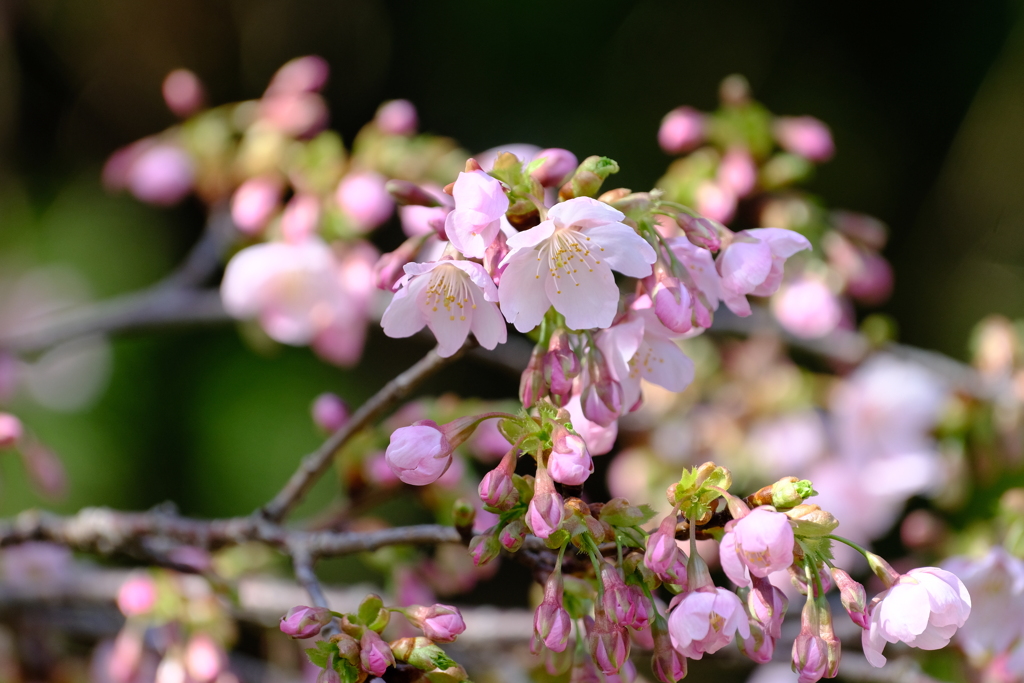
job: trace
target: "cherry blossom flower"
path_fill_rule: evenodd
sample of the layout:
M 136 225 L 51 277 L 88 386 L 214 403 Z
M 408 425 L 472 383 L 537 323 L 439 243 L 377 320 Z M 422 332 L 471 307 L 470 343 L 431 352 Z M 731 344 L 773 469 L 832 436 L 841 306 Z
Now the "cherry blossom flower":
M 613 421 L 610 425 L 604 426 L 588 419 L 584 414 L 579 393 L 574 395 L 564 407 L 569 412 L 572 424 L 576 432 L 581 435 L 588 449 L 592 456 L 602 455 L 608 453 L 614 445 L 618 432 L 617 422 Z
M 688 151 L 701 143 L 705 132 L 704 115 L 693 108 L 684 106 L 672 110 L 663 118 L 658 134 L 659 144 L 667 154 L 677 154 Z
M 731 642 L 736 632 L 745 639 L 750 637 L 748 618 L 741 601 L 735 593 L 721 587 L 708 591 L 700 590 L 689 593 L 676 605 L 669 615 L 668 627 L 673 647 L 687 657 L 699 660 L 706 653 L 714 653 Z
M 984 662 L 1009 651 L 1024 635 L 1024 561 L 1010 554 L 996 545 L 983 557 L 975 559 L 956 557 L 948 560 L 943 567 L 957 576 L 964 584 L 971 596 L 972 604 L 970 617 L 956 635 L 956 641 L 975 662 Z M 1019 673 L 1024 674 L 1023 668 Z
M 832 157 L 835 149 L 830 130 L 826 124 L 811 116 L 777 118 L 773 126 L 773 132 L 780 145 L 789 152 L 803 156 L 812 161 L 819 162 L 826 161 Z
M 14 447 L 22 438 L 24 431 L 23 425 L 19 418 L 11 414 L 0 412 L 0 449 Z
M 776 228 L 760 228 L 737 233 L 730 245 L 719 253 L 716 263 L 721 279 L 721 296 L 726 305 L 737 315 L 746 316 L 751 314 L 750 305 L 745 295 L 766 296 L 773 294 L 781 284 L 785 261 L 795 253 L 811 248 L 810 242 L 803 236 L 793 231 Z
M 757 168 L 749 151 L 741 147 L 731 149 L 725 154 L 718 169 L 717 176 L 718 182 L 723 186 L 727 187 L 738 197 L 744 197 L 752 191 L 756 183 L 757 177 Z
M 862 635 L 863 652 L 869 663 L 876 667 L 882 667 L 887 659 L 881 654 L 885 643 L 903 642 L 910 646 L 926 650 L 938 649 L 947 645 L 957 629 L 965 624 L 971 612 L 971 597 L 962 581 L 950 572 L 932 567 L 918 568 L 899 576 L 895 583 L 873 600 L 869 608 L 870 624 Z
M 388 644 L 381 638 L 379 634 L 367 627 L 360 639 L 360 663 L 365 671 L 375 676 L 383 676 L 388 667 L 396 665 L 395 657 Z
M 576 434 L 571 433 L 560 425 L 555 427 L 552 437 L 553 445 L 548 461 L 548 467 L 553 480 L 560 483 L 570 485 L 582 485 L 594 470 L 593 462 L 590 454 L 582 437 Z
M 397 429 L 393 433 L 385 455 L 387 463 L 398 478 L 406 483 L 419 486 L 432 483 L 442 476 L 451 465 L 454 448 L 444 430 L 431 420 L 421 420 L 409 426 Z
M 372 172 L 357 172 L 346 175 L 339 184 L 335 194 L 335 198 L 339 206 L 352 221 L 356 229 L 362 232 L 367 232 L 383 224 L 390 216 L 394 207 L 394 201 L 385 189 L 386 179 L 379 174 Z
M 527 524 L 533 533 L 539 538 L 546 539 L 560 527 L 564 518 L 563 497 L 555 490 L 554 483 L 547 468 L 543 466 L 538 466 L 535 487 L 535 493 L 529 504 L 525 519 Z
M 446 260 L 427 263 L 405 265 L 406 274 L 398 283 L 400 288 L 382 317 L 382 326 L 386 335 L 396 338 L 409 337 L 427 325 L 438 340 L 438 353 L 443 357 L 450 356 L 460 349 L 471 331 L 483 348 L 492 349 L 498 344 L 506 341 L 507 329 L 497 306 L 498 292 L 485 270 L 477 262 Z
M 494 240 L 500 229 L 500 219 L 508 209 L 509 201 L 500 182 L 483 171 L 478 170 L 466 173 L 461 171 L 451 191 L 455 201 L 455 207 L 445 218 L 445 231 L 452 244 L 468 258 L 482 258 L 487 248 Z
M 449 643 L 454 641 L 466 628 L 464 621 L 458 608 L 439 603 L 429 606 L 416 605 L 405 609 L 404 613 L 413 624 L 422 630 L 426 637 L 438 643 Z
M 807 277 L 783 286 L 771 302 L 772 311 L 779 322 L 786 330 L 799 337 L 811 339 L 825 336 L 835 330 L 842 319 L 843 313 L 839 299 L 821 279 Z
M 311 638 L 319 634 L 320 630 L 333 619 L 329 609 L 321 607 L 298 606 L 291 609 L 286 616 L 281 619 L 280 630 L 287 635 L 299 639 Z
M 653 308 L 632 309 L 615 325 L 597 334 L 597 344 L 609 362 L 612 374 L 622 387 L 622 404 L 627 410 L 637 404 L 641 396 L 641 379 L 675 392 L 683 391 L 693 380 L 695 371 L 693 362 L 672 339 L 679 336 L 667 328 L 660 322 Z
M 503 315 L 521 332 L 526 332 L 539 325 L 550 305 L 563 315 L 570 329 L 606 328 L 611 325 L 618 307 L 619 293 L 611 270 L 616 270 L 628 276 L 640 278 L 648 276 L 656 259 L 654 249 L 631 228 L 623 224 L 624 215 L 608 205 L 587 197 L 579 197 L 556 205 L 549 210 L 547 219 L 535 227 L 510 237 L 508 241 L 510 252 L 502 262 L 507 265 L 498 288 Z
M 740 519 L 730 521 L 726 526 L 726 533 L 720 545 L 720 561 L 727 576 L 738 586 L 750 586 L 750 574 L 759 577 L 765 577 L 770 573 L 785 569 L 793 564 L 794 533 L 788 516 L 765 507 L 758 507 Z

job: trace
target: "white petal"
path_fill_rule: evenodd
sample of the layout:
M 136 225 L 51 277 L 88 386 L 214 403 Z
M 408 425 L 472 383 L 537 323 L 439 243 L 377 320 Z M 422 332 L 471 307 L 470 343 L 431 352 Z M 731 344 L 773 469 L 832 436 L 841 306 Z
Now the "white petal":
M 615 223 L 587 229 L 583 233 L 599 246 L 600 251 L 594 251 L 595 255 L 600 254 L 600 258 L 613 269 L 631 277 L 641 278 L 652 274 L 652 265 L 656 259 L 656 253 L 649 243 L 628 226 L 620 223 Z
M 471 330 L 482 347 L 486 349 L 494 349 L 498 343 L 506 343 L 507 331 L 505 320 L 502 316 L 496 304 L 486 301 L 481 291 L 475 290 L 473 294 L 474 299 L 473 303 L 475 307 L 472 311 Z
M 547 239 L 554 233 L 555 227 L 555 223 L 549 220 L 541 223 L 529 229 L 508 237 L 507 242 L 510 252 L 503 261 L 503 263 L 508 262 L 513 254 L 519 250 L 530 249 Z
M 546 263 L 539 263 L 535 251 L 520 251 L 510 255 L 507 267 L 502 275 L 498 289 L 498 295 L 503 316 L 521 332 L 528 332 L 540 323 L 551 304 L 545 292 L 543 281 L 550 278 Z
M 587 228 L 610 223 L 619 223 L 625 218 L 624 214 L 604 203 L 588 197 L 579 197 L 557 204 L 547 211 L 549 218 L 555 221 L 559 226 L 564 227 L 575 225 L 579 228 Z
M 606 328 L 610 326 L 617 312 L 620 293 L 610 269 L 603 261 L 592 269 L 579 268 L 574 272 L 557 271 L 553 278 L 548 270 L 541 276 L 548 299 L 558 312 L 565 316 L 566 324 L 570 329 L 581 330 L 595 328 Z M 501 278 L 501 284 L 505 285 L 508 269 Z M 542 263 L 545 268 L 548 264 Z
M 420 331 L 426 323 L 417 301 L 418 295 L 427 286 L 427 279 L 418 277 L 397 292 L 381 318 L 381 323 L 384 333 L 388 336 L 394 338 L 403 338 L 411 336 Z

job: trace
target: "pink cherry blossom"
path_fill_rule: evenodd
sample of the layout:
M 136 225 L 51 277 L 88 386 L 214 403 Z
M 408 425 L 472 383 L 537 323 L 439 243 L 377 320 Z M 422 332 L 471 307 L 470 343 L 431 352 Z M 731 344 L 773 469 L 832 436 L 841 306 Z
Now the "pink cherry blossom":
M 821 637 L 815 634 L 801 632 L 795 640 L 792 653 L 792 667 L 794 672 L 798 674 L 798 683 L 813 683 L 819 680 L 825 675 L 828 662 L 827 645 Z
M 339 364 L 351 363 L 358 359 L 365 333 L 365 323 L 372 285 L 369 271 L 376 256 L 373 248 L 361 243 L 338 256 L 319 238 L 313 237 L 299 244 L 272 242 L 251 246 L 237 253 L 228 264 L 221 286 L 221 295 L 227 312 L 238 319 L 258 318 L 262 327 L 271 338 L 284 344 L 301 345 L 313 343 L 318 353 Z
M 267 177 L 256 177 L 245 181 L 234 193 L 231 203 L 231 213 L 233 222 L 240 231 L 248 235 L 254 235 L 260 233 L 277 208 L 281 191 L 280 183 L 276 179 Z
M 880 668 L 886 660 L 882 653 L 885 643 L 903 642 L 910 646 L 926 650 L 938 649 L 947 645 L 957 629 L 965 624 L 971 612 L 971 597 L 963 583 L 953 573 L 933 567 L 923 567 L 899 576 L 895 583 L 873 600 L 869 608 L 870 626 L 862 635 L 863 652 L 869 663 Z
M 483 171 L 461 172 L 454 184 L 452 191 L 456 207 L 445 218 L 445 231 L 449 240 L 461 253 L 470 258 L 482 258 L 487 248 L 494 240 L 500 229 L 500 219 L 508 209 L 509 201 L 500 182 Z
M 704 138 L 705 116 L 700 112 L 692 108 L 683 106 L 672 110 L 663 118 L 658 134 L 659 145 L 667 154 L 678 154 L 691 150 L 700 144 Z
M 741 519 L 730 521 L 726 526 L 726 533 L 720 545 L 720 559 L 723 569 L 732 581 L 739 586 L 750 586 L 750 574 L 759 577 L 766 577 L 769 573 L 785 569 L 793 564 L 794 533 L 788 517 L 767 507 L 757 507 Z
M 648 537 L 644 563 L 654 574 L 662 576 L 672 565 L 678 554 L 678 547 L 675 537 L 678 515 L 674 509 L 671 514 L 667 515 L 660 524 L 657 530 Z
M 615 674 L 626 662 L 629 656 L 630 644 L 627 627 L 615 622 L 600 605 L 595 605 L 595 616 L 592 622 L 588 618 L 587 625 L 589 648 L 594 661 L 600 670 L 607 675 Z
M 200 683 L 207 683 L 217 677 L 227 666 L 227 656 L 222 647 L 215 642 L 210 636 L 200 633 L 190 638 L 184 655 L 185 667 L 191 679 Z
M 534 494 L 529 504 L 526 515 L 525 520 L 534 535 L 542 539 L 546 539 L 560 527 L 564 517 L 563 500 L 561 495 L 555 490 L 553 481 L 547 467 L 538 466 Z
M 148 612 L 156 605 L 157 595 L 156 585 L 149 575 L 134 575 L 124 582 L 118 592 L 117 605 L 125 616 L 137 616 Z
M 798 337 L 810 339 L 822 337 L 832 332 L 840 323 L 843 313 L 839 300 L 826 284 L 817 278 L 806 277 L 783 286 L 773 298 L 771 304 L 772 310 L 776 318 L 785 329 Z
M 414 625 L 421 629 L 426 637 L 438 643 L 447 643 L 454 642 L 458 636 L 465 631 L 466 626 L 458 608 L 439 603 L 429 606 L 413 606 L 406 609 L 405 614 Z
M 288 203 L 282 214 L 281 221 L 281 231 L 285 240 L 292 243 L 300 243 L 304 241 L 315 233 L 320 220 L 321 211 L 319 198 L 310 194 L 296 194 Z
M 781 284 L 785 261 L 795 253 L 811 248 L 810 242 L 803 236 L 793 231 L 776 228 L 760 228 L 737 233 L 730 245 L 719 253 L 716 264 L 720 277 L 720 290 L 722 299 L 733 312 L 741 316 L 751 315 L 750 305 L 745 295 L 766 296 L 773 294 Z
M 309 607 L 300 605 L 291 609 L 286 616 L 281 619 L 280 630 L 287 635 L 299 639 L 311 638 L 319 634 L 320 630 L 333 619 L 329 609 L 321 607 Z
M 21 420 L 12 414 L 0 412 L 0 449 L 14 447 L 22 438 L 24 430 Z
M 1024 561 L 996 545 L 980 558 L 955 557 L 945 563 L 944 568 L 957 576 L 970 593 L 972 604 L 970 617 L 956 635 L 956 641 L 973 661 L 986 661 L 1009 651 L 1024 635 Z
M 727 223 L 733 218 L 737 205 L 738 198 L 731 186 L 708 180 L 700 183 L 695 190 L 695 203 L 697 211 L 708 218 L 723 223 Z
M 552 479 L 557 482 L 568 485 L 582 485 L 594 470 L 593 462 L 590 454 L 582 437 L 576 434 L 571 433 L 562 426 L 557 425 L 552 436 L 553 446 L 548 461 L 548 466 Z
M 335 199 L 342 210 L 351 220 L 358 231 L 367 232 L 381 225 L 390 217 L 394 207 L 394 201 L 385 188 L 386 179 L 379 174 L 367 171 L 347 174 L 338 185 L 335 195 Z
M 815 162 L 823 162 L 831 158 L 835 150 L 830 130 L 826 124 L 816 118 L 808 116 L 800 117 L 778 117 L 773 126 L 773 132 L 780 145 L 788 151 L 797 154 Z
M 386 335 L 396 338 L 412 336 L 427 325 L 438 340 L 438 353 L 443 357 L 449 357 L 461 348 L 471 331 L 483 348 L 491 349 L 506 341 L 507 329 L 497 306 L 498 292 L 485 270 L 477 262 L 446 260 L 429 263 L 405 265 L 406 276 L 399 281 L 400 288 L 384 313 L 381 322 Z
M 128 188 L 139 200 L 161 206 L 169 206 L 180 202 L 191 192 L 195 175 L 194 165 L 191 157 L 182 148 L 169 144 L 159 143 L 142 148 L 132 160 L 127 168 L 125 180 Z
M 389 666 L 396 666 L 394 655 L 388 644 L 374 631 L 367 628 L 360 639 L 360 662 L 363 669 L 370 674 L 378 677 L 383 675 Z
M 622 405 L 628 410 L 641 399 L 641 380 L 645 380 L 674 392 L 681 392 L 693 381 L 695 368 L 692 362 L 672 339 L 680 336 L 662 325 L 653 308 L 632 309 L 613 326 L 597 334 L 597 344 L 609 361 L 612 375 L 622 386 Z
M 315 398 L 311 411 L 314 423 L 323 431 L 327 433 L 335 432 L 345 424 L 349 417 L 349 411 L 345 402 L 337 395 L 326 391 Z
M 616 270 L 628 276 L 640 278 L 648 276 L 657 257 L 653 248 L 631 228 L 623 224 L 624 215 L 606 204 L 587 197 L 579 197 L 556 205 L 549 210 L 547 219 L 535 227 L 510 237 L 508 241 L 510 252 L 502 263 L 507 264 L 499 288 L 502 313 L 519 331 L 526 332 L 537 326 L 551 305 L 565 317 L 569 329 L 607 328 L 611 324 L 618 308 L 619 291 L 611 271 Z
M 736 633 L 745 638 L 751 637 L 747 615 L 741 602 L 735 593 L 720 587 L 709 591 L 695 591 L 684 596 L 669 614 L 668 627 L 673 647 L 687 657 L 700 660 L 704 653 L 714 653 L 731 642 Z

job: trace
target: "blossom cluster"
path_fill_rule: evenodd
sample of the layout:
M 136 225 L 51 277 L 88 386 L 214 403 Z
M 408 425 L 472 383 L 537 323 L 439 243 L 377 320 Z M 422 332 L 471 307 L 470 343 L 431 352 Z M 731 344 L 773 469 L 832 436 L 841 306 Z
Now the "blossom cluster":
M 430 680 L 458 683 L 467 679 L 465 670 L 447 656 L 437 643 L 452 643 L 466 628 L 458 608 L 442 604 L 387 608 L 379 596 L 371 594 L 364 599 L 354 613 L 340 614 L 323 607 L 296 606 L 281 619 L 280 630 L 295 639 L 313 638 L 337 618 L 341 629 L 325 640 L 316 641 L 315 646 L 306 650 L 310 663 L 322 670 L 317 679 L 318 683 L 360 683 L 370 677 L 382 677 L 388 669 L 402 662 L 418 669 Z M 423 637 L 406 637 L 387 642 L 380 635 L 389 624 L 391 612 L 401 613 L 414 626 L 423 632 Z

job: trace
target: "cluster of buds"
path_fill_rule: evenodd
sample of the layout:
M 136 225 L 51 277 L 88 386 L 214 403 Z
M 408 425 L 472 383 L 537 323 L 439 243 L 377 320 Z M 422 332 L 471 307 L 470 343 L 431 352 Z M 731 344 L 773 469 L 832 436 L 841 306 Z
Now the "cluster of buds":
M 465 670 L 449 658 L 436 643 L 452 643 L 466 628 L 458 608 L 441 604 L 426 606 L 418 605 L 404 608 L 386 607 L 379 596 L 371 594 L 365 598 L 354 613 L 341 614 L 324 607 L 297 606 L 281 619 L 280 630 L 293 638 L 304 639 L 317 636 L 325 626 L 338 618 L 341 630 L 306 650 L 310 662 L 323 670 L 317 680 L 323 683 L 361 683 L 369 677 L 382 677 L 388 669 L 404 663 L 422 672 L 423 676 L 434 683 L 459 683 L 467 678 Z M 380 636 L 389 623 L 392 611 L 403 614 L 409 622 L 423 632 L 424 637 L 406 637 L 388 643 Z
M 692 206 L 705 218 L 725 224 L 768 225 L 794 230 L 810 238 L 815 247 L 772 300 L 772 309 L 779 323 L 793 334 L 807 338 L 822 337 L 851 319 L 851 299 L 869 306 L 884 302 L 892 292 L 893 278 L 889 264 L 879 253 L 888 239 L 885 226 L 869 216 L 843 211 L 826 212 L 818 200 L 794 188 L 812 175 L 815 164 L 828 161 L 834 155 L 834 144 L 828 126 L 814 117 L 775 116 L 751 97 L 748 83 L 740 76 L 731 76 L 722 83 L 720 109 L 706 114 L 684 106 L 667 113 L 657 137 L 666 154 L 681 155 L 658 183 L 665 199 Z M 677 230 L 670 217 L 660 222 L 666 230 Z

